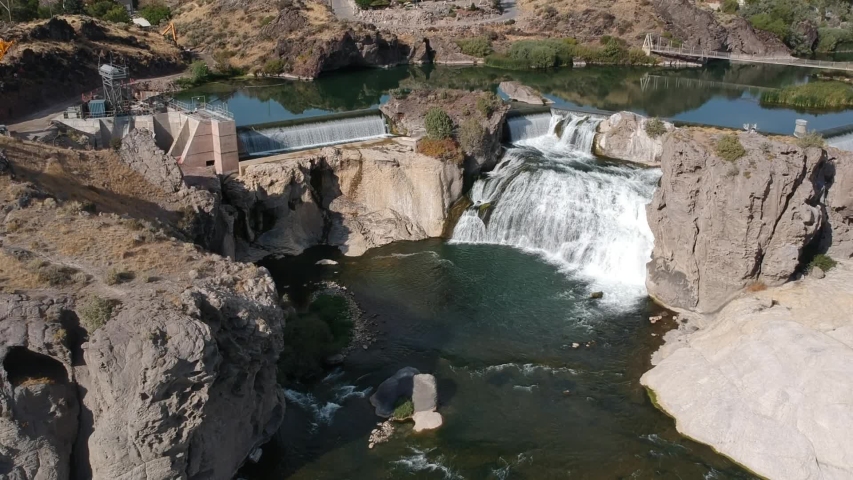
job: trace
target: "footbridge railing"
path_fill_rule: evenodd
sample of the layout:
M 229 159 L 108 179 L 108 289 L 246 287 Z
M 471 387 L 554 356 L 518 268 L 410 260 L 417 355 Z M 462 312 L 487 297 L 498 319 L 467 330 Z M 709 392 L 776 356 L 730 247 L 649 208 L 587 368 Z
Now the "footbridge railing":
M 727 60 L 732 62 L 768 64 L 846 71 L 853 71 L 853 62 L 836 62 L 798 58 L 788 55 L 739 54 L 681 45 L 676 45 L 673 41 L 647 34 L 642 48 L 647 55 L 657 54 L 667 56 L 697 59 L 701 60 L 714 59 Z

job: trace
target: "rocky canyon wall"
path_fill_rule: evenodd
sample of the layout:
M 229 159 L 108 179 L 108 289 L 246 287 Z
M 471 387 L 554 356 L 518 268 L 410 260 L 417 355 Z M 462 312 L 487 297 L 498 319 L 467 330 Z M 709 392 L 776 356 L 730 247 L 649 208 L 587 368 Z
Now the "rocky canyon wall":
M 224 192 L 228 203 L 238 211 L 235 227 L 238 259 L 257 260 L 272 253 L 294 255 L 313 245 L 329 245 L 338 247 L 347 255 L 361 255 L 368 249 L 399 240 L 418 240 L 441 235 L 452 204 L 460 197 L 462 190 L 462 169 L 456 165 L 412 152 L 410 147 L 390 141 L 382 145 L 363 148 L 327 148 L 315 155 L 246 167 L 242 176 L 224 182 Z
M 805 150 L 791 145 L 768 141 L 760 135 L 743 133 L 738 136 L 747 153 L 735 161 L 724 160 L 716 154 L 714 145 L 720 135 L 694 130 L 682 129 L 667 137 L 662 156 L 663 177 L 646 214 L 655 239 L 655 245 L 648 269 L 647 286 L 651 296 L 668 306 L 701 312 L 712 312 L 720 308 L 745 287 L 757 281 L 769 286 L 785 283 L 799 266 L 804 249 L 822 230 L 824 215 L 819 204 L 827 183 L 826 174 L 827 156 L 819 147 Z
M 99 480 L 132 479 L 231 479 L 251 450 L 268 440 L 282 422 L 285 403 L 276 379 L 276 362 L 282 347 L 286 305 L 282 305 L 267 270 L 234 262 L 169 235 L 182 229 L 167 223 L 187 220 L 169 209 L 193 208 L 194 197 L 212 200 L 198 189 L 183 189 L 184 196 L 163 192 L 111 154 L 81 153 L 9 141 L 9 159 L 0 151 L 0 269 L 0 410 L 0 477 L 24 480 L 88 478 Z

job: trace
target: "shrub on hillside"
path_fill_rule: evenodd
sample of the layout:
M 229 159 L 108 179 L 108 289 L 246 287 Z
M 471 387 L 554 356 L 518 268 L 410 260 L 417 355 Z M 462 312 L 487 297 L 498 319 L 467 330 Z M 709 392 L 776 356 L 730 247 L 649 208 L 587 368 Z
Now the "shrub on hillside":
M 721 158 L 727 161 L 733 162 L 743 156 L 746 152 L 739 139 L 735 134 L 726 134 L 719 138 L 716 145 L 716 154 Z
M 825 141 L 822 135 L 815 131 L 811 131 L 797 139 L 797 144 L 802 148 L 809 148 L 814 147 L 823 148 L 825 145 Z
M 469 118 L 460 125 L 458 136 L 459 142 L 465 152 L 472 154 L 478 153 L 481 148 L 484 133 L 484 129 L 478 120 L 474 118 Z
M 128 23 L 131 21 L 129 16 L 125 7 L 111 0 L 99 0 L 98 2 L 92 3 L 86 8 L 86 12 L 91 16 L 97 18 L 116 23 Z
M 434 107 L 429 109 L 424 118 L 426 132 L 428 136 L 434 139 L 442 139 L 450 137 L 453 132 L 453 122 L 449 115 L 443 110 L 437 107 Z
M 437 139 L 427 138 L 419 139 L 416 149 L 418 153 L 445 161 L 460 165 L 464 162 L 464 154 L 460 149 L 458 143 L 451 138 Z
M 457 40 L 456 43 L 464 54 L 476 57 L 482 58 L 487 56 L 493 52 L 491 40 L 487 37 L 482 36 Z
M 651 118 L 646 121 L 644 129 L 648 136 L 652 138 L 656 138 L 666 133 L 666 127 L 663 121 L 658 118 Z
M 484 117 L 488 118 L 501 106 L 502 102 L 500 98 L 495 94 L 491 92 L 486 92 L 478 97 L 476 104 L 477 109 Z
M 723 13 L 732 14 L 736 13 L 739 9 L 739 4 L 737 0 L 724 0 L 721 7 L 721 10 Z
M 285 63 L 281 58 L 269 60 L 265 63 L 262 70 L 265 75 L 273 76 L 281 74 L 285 68 Z
M 156 26 L 160 24 L 162 21 L 170 19 L 172 14 L 171 9 L 166 5 L 158 3 L 147 5 L 138 11 L 139 15 L 149 21 L 152 25 Z
M 78 312 L 79 319 L 88 332 L 91 333 L 107 323 L 110 320 L 114 306 L 112 301 L 96 296 L 91 296 L 88 301 Z

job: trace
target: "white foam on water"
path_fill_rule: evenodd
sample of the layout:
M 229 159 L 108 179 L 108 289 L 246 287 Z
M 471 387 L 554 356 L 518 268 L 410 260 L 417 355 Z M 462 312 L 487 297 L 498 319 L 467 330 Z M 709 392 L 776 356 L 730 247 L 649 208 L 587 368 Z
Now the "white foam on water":
M 533 393 L 532 392 L 534 388 L 538 388 L 538 384 L 533 384 L 531 385 L 514 385 L 513 388 L 515 390 L 525 391 L 531 393 Z
M 284 393 L 287 401 L 296 405 L 301 409 L 311 415 L 317 425 L 330 425 L 336 411 L 341 408 L 341 405 L 333 402 L 328 402 L 324 403 L 320 402 L 310 393 L 304 393 L 293 390 L 285 389 Z
M 431 449 L 421 450 L 415 447 L 408 447 L 412 454 L 395 461 L 390 462 L 395 466 L 403 469 L 411 473 L 426 472 L 437 472 L 443 475 L 444 480 L 463 480 L 463 477 L 444 464 L 445 459 L 443 455 L 438 455 L 433 458 L 429 458 L 429 454 L 436 449 Z
M 650 258 L 653 245 L 653 236 L 646 220 L 645 207 L 650 201 L 660 175 L 659 170 L 600 164 L 590 152 L 599 118 L 583 115 L 552 115 L 548 134 L 520 139 L 506 153 L 494 170 L 475 183 L 470 194 L 473 205 L 459 218 L 450 242 L 506 245 L 536 254 L 568 274 L 576 275 L 589 282 L 591 290 L 605 291 L 603 302 L 622 307 L 633 306 L 638 298 L 646 295 L 645 285 L 646 265 Z M 555 135 L 561 127 L 561 136 Z
M 338 385 L 333 390 L 335 393 L 335 397 L 336 402 L 341 403 L 352 397 L 362 398 L 366 398 L 372 390 L 372 387 L 367 387 L 360 390 L 355 385 Z
M 566 367 L 553 367 L 545 365 L 535 364 L 529 363 L 525 364 L 513 363 L 507 363 L 505 364 L 493 365 L 478 369 L 471 370 L 467 367 L 455 367 L 451 366 L 452 371 L 462 370 L 468 373 L 472 376 L 476 376 L 480 377 L 491 374 L 502 372 L 506 370 L 515 370 L 525 376 L 529 376 L 538 373 L 548 373 L 552 374 L 565 373 L 572 375 L 578 375 L 577 370 Z

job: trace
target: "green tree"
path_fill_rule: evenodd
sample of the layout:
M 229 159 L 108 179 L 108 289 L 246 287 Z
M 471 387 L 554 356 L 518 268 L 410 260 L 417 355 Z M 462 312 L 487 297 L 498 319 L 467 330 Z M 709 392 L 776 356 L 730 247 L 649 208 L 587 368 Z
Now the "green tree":
M 149 21 L 153 25 L 159 25 L 164 20 L 169 20 L 172 14 L 171 9 L 166 5 L 155 3 L 146 6 L 138 11 L 139 15 Z

